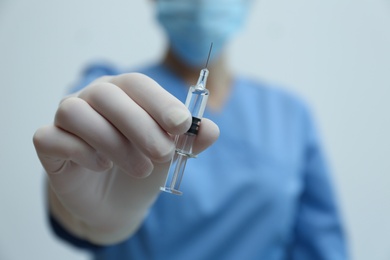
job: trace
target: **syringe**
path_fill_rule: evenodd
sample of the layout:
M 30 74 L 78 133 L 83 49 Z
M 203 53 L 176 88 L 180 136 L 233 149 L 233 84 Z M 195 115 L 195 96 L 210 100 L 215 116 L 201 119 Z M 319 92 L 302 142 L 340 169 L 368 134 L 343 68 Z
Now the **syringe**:
M 200 71 L 200 75 L 197 84 L 190 87 L 185 104 L 191 113 L 192 115 L 192 123 L 190 128 L 186 133 L 175 137 L 175 142 L 176 148 L 175 153 L 171 161 L 171 163 L 165 184 L 165 186 L 160 188 L 163 191 L 179 195 L 183 193 L 179 190 L 188 157 L 189 158 L 197 157 L 192 154 L 192 146 L 198 132 L 200 123 L 208 100 L 209 92 L 206 88 L 207 79 L 209 72 L 207 68 L 208 59 L 205 66 L 207 67 Z M 209 57 L 212 47 L 211 44 L 209 55 Z
M 199 79 L 196 85 L 190 87 L 185 104 L 191 113 L 192 115 L 192 123 L 190 129 L 184 134 L 176 136 L 175 140 L 176 150 L 172 159 L 165 185 L 161 190 L 174 194 L 181 195 L 182 193 L 179 189 L 188 157 L 189 158 L 195 157 L 192 153 L 192 146 L 195 138 L 198 133 L 199 127 L 207 102 L 209 92 L 206 88 L 206 83 L 209 72 L 206 68 L 201 70 Z

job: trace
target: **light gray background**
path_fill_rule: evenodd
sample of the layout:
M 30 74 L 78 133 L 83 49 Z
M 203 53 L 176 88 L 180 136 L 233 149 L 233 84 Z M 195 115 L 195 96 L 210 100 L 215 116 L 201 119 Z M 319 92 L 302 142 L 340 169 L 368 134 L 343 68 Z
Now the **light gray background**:
M 312 107 L 317 119 L 334 173 L 334 181 L 337 188 L 350 241 L 351 251 L 354 259 L 390 259 L 390 138 L 390 102 L 390 0 L 336 0 L 320 1 L 298 0 L 262 0 L 256 2 L 246 28 L 230 46 L 232 67 L 244 74 L 277 82 L 286 86 L 303 97 Z M 32 144 L 32 135 L 38 127 L 51 122 L 58 103 L 69 87 L 76 79 L 85 64 L 95 58 L 108 59 L 122 66 L 133 66 L 157 61 L 165 47 L 162 33 L 154 21 L 152 1 L 98 0 L 36 1 L 18 0 L 0 0 L 0 134 L 0 259 L 86 259 L 86 255 L 58 242 L 50 232 L 45 222 L 44 191 L 44 176 Z

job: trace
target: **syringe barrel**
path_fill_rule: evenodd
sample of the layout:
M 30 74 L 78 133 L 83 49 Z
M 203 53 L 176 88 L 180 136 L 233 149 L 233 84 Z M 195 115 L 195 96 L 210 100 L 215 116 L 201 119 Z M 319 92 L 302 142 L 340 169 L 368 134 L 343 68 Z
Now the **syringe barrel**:
M 189 110 L 193 117 L 200 119 L 202 118 L 207 104 L 207 102 L 209 95 L 209 91 L 205 88 L 200 88 L 196 86 L 191 86 L 187 96 L 186 102 L 185 104 Z
M 206 88 L 206 84 L 208 75 L 208 69 L 201 69 L 200 76 L 196 85 L 190 87 L 185 104 L 192 115 L 192 124 L 189 130 L 185 133 L 176 137 L 175 142 L 176 150 L 171 162 L 166 181 L 164 187 L 161 187 L 161 190 L 179 195 L 183 193 L 179 190 L 188 157 L 194 157 L 192 153 L 192 146 L 195 138 L 198 133 L 200 123 L 204 113 L 207 103 L 209 92 Z
M 210 72 L 206 69 L 202 69 L 197 83 L 196 85 L 190 87 L 186 100 L 185 104 L 191 113 L 193 117 L 200 119 L 202 118 L 206 107 L 209 94 L 209 92 L 206 88 L 207 79 Z
M 176 150 L 171 162 L 170 166 L 164 187 L 160 188 L 164 191 L 178 195 L 181 195 L 182 193 L 179 189 L 184 172 L 186 164 L 188 158 L 193 156 L 192 153 L 192 145 L 196 135 L 192 133 L 188 132 L 176 137 L 175 144 L 176 142 Z

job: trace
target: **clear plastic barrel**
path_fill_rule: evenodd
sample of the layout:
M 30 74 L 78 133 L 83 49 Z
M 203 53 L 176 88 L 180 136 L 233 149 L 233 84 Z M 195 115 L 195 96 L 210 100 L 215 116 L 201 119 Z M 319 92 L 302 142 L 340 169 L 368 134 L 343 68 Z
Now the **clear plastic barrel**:
M 192 126 L 186 133 L 176 137 L 175 142 L 176 150 L 171 162 L 165 185 L 160 189 L 163 191 L 179 195 L 183 193 L 179 190 L 182 179 L 187 161 L 188 158 L 194 157 L 192 153 L 192 146 L 198 131 L 200 122 L 207 104 L 209 92 L 206 88 L 206 85 L 208 73 L 208 69 L 201 69 L 199 80 L 196 85 L 190 87 L 185 104 L 193 116 Z

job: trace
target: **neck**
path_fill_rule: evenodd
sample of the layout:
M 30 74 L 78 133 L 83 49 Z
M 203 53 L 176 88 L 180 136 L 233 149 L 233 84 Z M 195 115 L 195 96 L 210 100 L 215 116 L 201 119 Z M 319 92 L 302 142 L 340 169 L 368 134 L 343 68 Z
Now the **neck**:
M 208 69 L 210 72 L 207 83 L 207 88 L 210 92 L 210 96 L 208 102 L 208 106 L 211 110 L 218 111 L 221 109 L 226 99 L 227 99 L 232 82 L 232 76 L 228 68 L 225 55 L 221 55 L 219 58 L 213 61 L 208 64 Z M 197 82 L 199 75 L 200 71 L 203 67 L 196 68 L 189 66 L 176 57 L 170 49 L 169 49 L 162 63 L 171 70 L 178 76 L 184 80 L 188 86 L 193 85 Z

